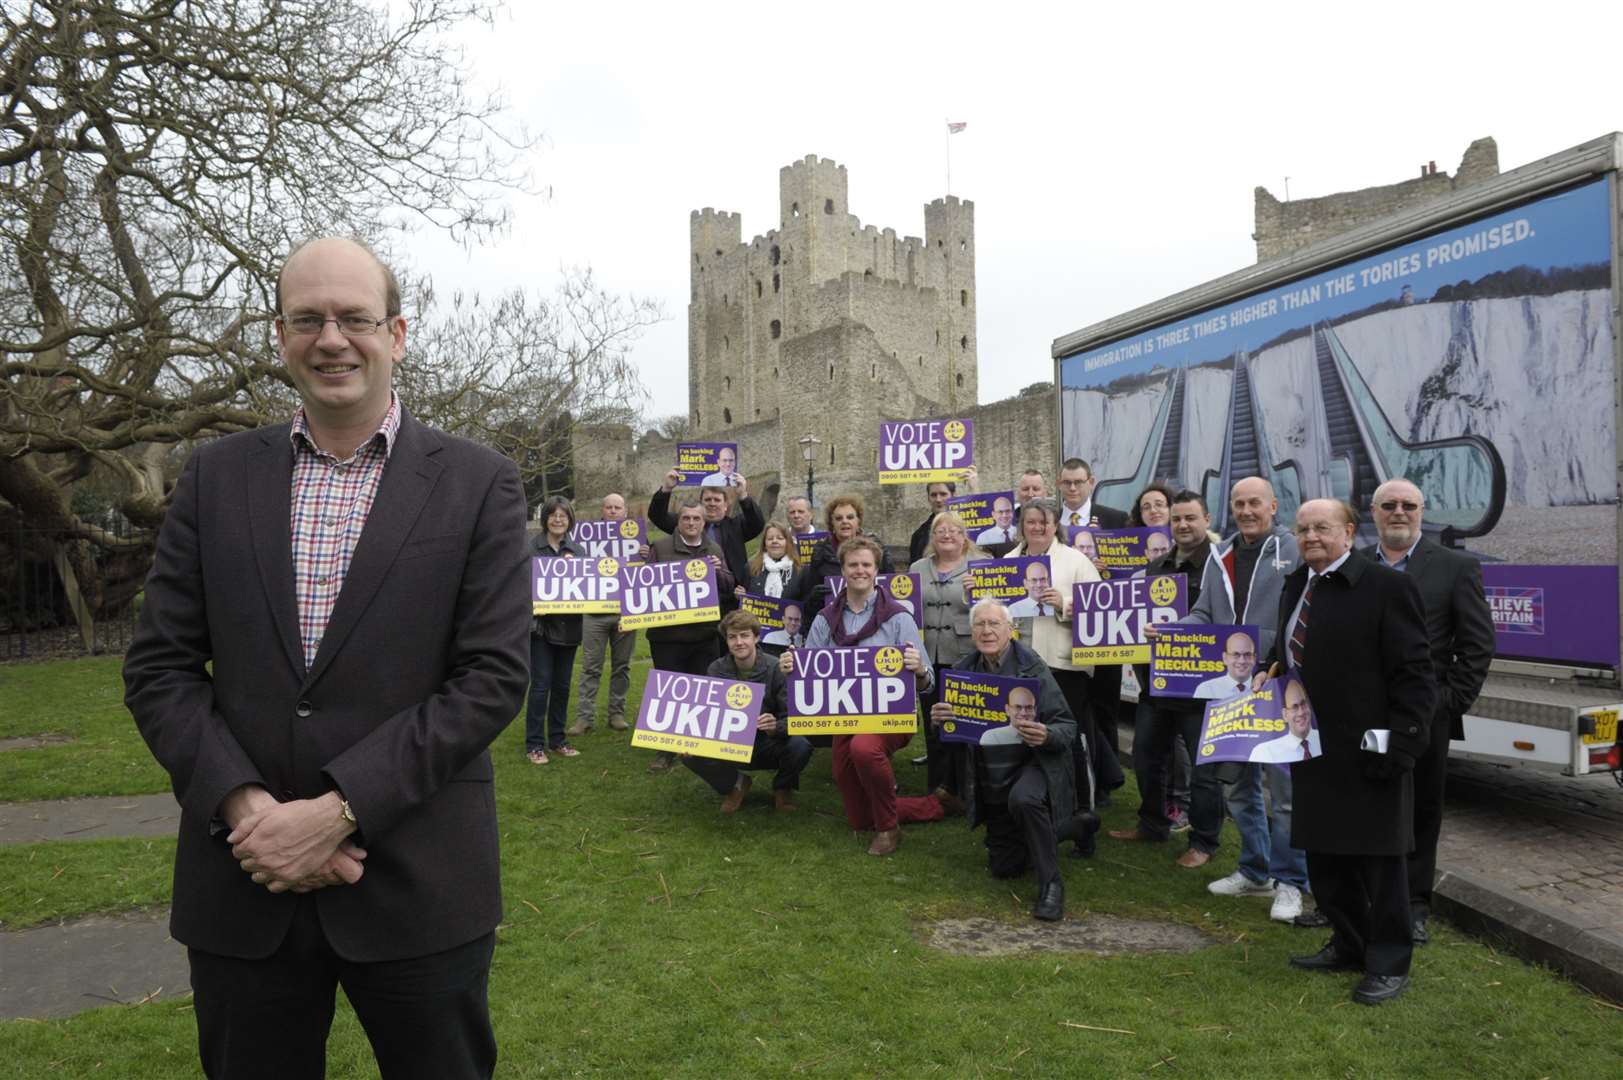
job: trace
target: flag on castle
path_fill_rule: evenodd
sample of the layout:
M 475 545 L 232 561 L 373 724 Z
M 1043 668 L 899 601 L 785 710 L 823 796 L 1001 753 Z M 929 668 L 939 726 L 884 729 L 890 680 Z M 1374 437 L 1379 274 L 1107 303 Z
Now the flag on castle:
M 961 133 L 967 126 L 967 122 L 957 122 L 947 121 L 947 127 L 949 134 L 954 134 Z

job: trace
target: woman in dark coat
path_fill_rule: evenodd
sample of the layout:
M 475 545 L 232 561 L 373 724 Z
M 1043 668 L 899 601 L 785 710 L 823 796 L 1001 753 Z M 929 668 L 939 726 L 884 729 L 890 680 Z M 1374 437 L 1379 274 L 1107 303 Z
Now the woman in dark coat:
M 840 575 L 839 545 L 853 536 L 865 535 L 862 530 L 864 504 L 860 495 L 846 494 L 835 497 L 825 507 L 825 521 L 830 537 L 818 543 L 803 570 L 794 597 L 804 603 L 806 611 L 815 612 L 823 608 L 832 590 L 828 587 L 828 578 Z M 881 544 L 880 574 L 895 573 L 893 564 Z
M 541 765 L 549 763 L 549 753 L 571 758 L 580 752 L 568 744 L 565 731 L 574 657 L 582 639 L 583 625 L 581 614 L 534 616 L 530 641 L 531 684 L 526 712 L 526 753 L 531 764 Z M 539 515 L 543 526 L 531 544 L 536 558 L 561 558 L 584 557 L 584 552 L 567 539 L 576 519 L 570 500 L 558 495 L 546 500 Z

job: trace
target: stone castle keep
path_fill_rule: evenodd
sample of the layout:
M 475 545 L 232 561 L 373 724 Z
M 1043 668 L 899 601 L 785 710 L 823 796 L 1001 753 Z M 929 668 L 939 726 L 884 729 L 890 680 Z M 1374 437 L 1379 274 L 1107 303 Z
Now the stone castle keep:
M 690 301 L 688 309 L 689 420 L 694 439 L 738 442 L 741 469 L 769 515 L 781 499 L 806 489 L 801 438 L 815 436 L 816 500 L 854 490 L 867 502 L 866 525 L 891 537 L 904 522 L 910 532 L 924 500 L 918 485 L 883 487 L 876 484 L 879 423 L 883 420 L 966 415 L 976 421 L 977 459 L 987 475 L 1016 475 L 1029 464 L 1043 467 L 1056 452 L 1052 440 L 1031 442 L 1033 424 L 1052 430 L 1052 418 L 1030 416 L 1030 409 L 1053 409 L 1053 399 L 1024 399 L 1023 407 L 978 406 L 974 203 L 949 196 L 924 205 L 924 238 L 863 224 L 849 209 L 847 169 L 831 160 L 809 156 L 779 170 L 779 226 L 744 243 L 741 215 L 704 207 L 690 215 Z M 575 450 L 579 494 L 588 499 L 619 484 L 634 503 L 643 504 L 676 459 L 673 442 L 646 439 L 631 453 L 628 430 L 581 432 Z
M 976 461 L 983 490 L 1012 486 L 1023 469 L 1039 468 L 1052 483 L 1060 451 L 1054 388 L 978 405 L 974 203 L 949 196 L 925 204 L 923 239 L 863 224 L 849 209 L 847 171 L 834 161 L 810 155 L 779 170 L 779 226 L 744 243 L 741 215 L 705 208 L 690 214 L 688 357 L 690 439 L 737 442 L 741 469 L 769 518 L 783 498 L 806 490 L 801 437 L 815 436 L 816 502 L 853 490 L 867 503 L 866 526 L 896 544 L 922 519 L 925 503 L 921 485 L 877 485 L 877 448 L 880 421 L 952 416 L 974 420 Z M 1453 177 L 1428 165 L 1416 180 L 1312 199 L 1284 202 L 1256 187 L 1254 234 L 1260 263 L 1499 174 L 1496 145 L 1490 137 L 1472 142 Z M 596 517 L 595 500 L 610 490 L 622 490 L 634 512 L 642 512 L 676 457 L 674 441 L 645 437 L 639 443 L 629 426 L 576 429 L 574 448 L 577 498 L 585 517 Z M 1052 328 L 1056 335 L 1074 328 L 1077 319 Z

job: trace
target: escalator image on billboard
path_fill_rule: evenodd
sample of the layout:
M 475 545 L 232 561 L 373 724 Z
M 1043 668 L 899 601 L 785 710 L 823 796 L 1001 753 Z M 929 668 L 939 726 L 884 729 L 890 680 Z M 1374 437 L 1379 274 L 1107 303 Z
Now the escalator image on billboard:
M 1286 525 L 1304 500 L 1331 496 L 1351 502 L 1363 518 L 1360 543 L 1374 540 L 1368 512 L 1375 489 L 1388 478 L 1407 477 L 1425 494 L 1425 532 L 1440 543 L 1468 549 L 1489 563 L 1596 568 L 1580 578 L 1615 604 L 1617 543 L 1609 180 L 1603 178 L 1177 318 L 1059 359 L 1063 455 L 1088 460 L 1098 481 L 1095 500 L 1125 510 L 1145 484 L 1158 480 L 1205 494 L 1217 532 L 1232 533 L 1227 494 L 1237 480 L 1258 475 L 1272 482 Z M 1616 617 L 1609 644 L 1568 660 L 1617 663 Z M 1539 659 L 1522 635 L 1516 645 Z

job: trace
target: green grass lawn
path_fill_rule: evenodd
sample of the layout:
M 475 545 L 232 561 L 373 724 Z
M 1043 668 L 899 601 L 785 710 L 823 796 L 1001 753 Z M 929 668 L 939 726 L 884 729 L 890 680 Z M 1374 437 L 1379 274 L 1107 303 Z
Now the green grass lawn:
M 875 860 L 845 827 L 825 750 L 813 757 L 796 815 L 773 813 L 766 773 L 739 815 L 722 818 L 712 791 L 684 769 L 657 778 L 644 772 L 650 755 L 604 729 L 575 741 L 583 755 L 536 768 L 524 760 L 518 723 L 495 746 L 507 902 L 490 992 L 505 1076 L 834 1076 L 1595 1077 L 1616 1075 L 1623 1016 L 1561 980 L 1442 927 L 1417 957 L 1411 994 L 1377 1010 L 1350 1004 L 1351 976 L 1310 975 L 1286 968 L 1288 955 L 1317 949 L 1323 935 L 1269 922 L 1266 901 L 1212 898 L 1204 883 L 1233 869 L 1237 845 L 1231 828 L 1219 859 L 1195 873 L 1171 865 L 1179 846 L 1128 849 L 1105 840 L 1093 861 L 1064 860 L 1071 919 L 1097 912 L 1194 924 L 1213 938 L 1211 947 L 1190 955 L 1113 957 L 1048 953 L 988 959 L 950 956 L 924 944 L 930 921 L 972 915 L 1026 924 L 1033 884 L 996 882 L 986 875 L 980 838 L 959 820 L 909 828 L 897 856 Z M 100 1009 L 63 1021 L 0 1024 L 0 1075 L 196 1076 L 193 1018 L 184 1000 L 133 1007 Z M 0 712 L 9 735 L 26 733 L 14 706 L 23 698 L 51 730 L 82 737 L 64 747 L 0 754 L 8 784 L 42 773 L 86 779 L 75 795 L 103 792 L 95 769 L 72 765 L 74 752 L 126 764 L 123 781 L 142 791 L 141 741 L 117 709 L 116 663 L 95 661 L 1 669 Z M 54 916 L 161 901 L 173 844 L 148 841 L 98 841 L 0 850 L 0 912 L 26 921 L 30 903 Z M 331 1045 L 331 1076 L 372 1075 L 366 1042 L 348 1009 L 341 1009 Z M 921 774 L 897 755 L 904 790 L 919 791 Z M 1131 798 L 1118 798 L 1106 824 L 1129 823 Z M 635 670 L 633 701 L 647 670 L 645 645 Z

